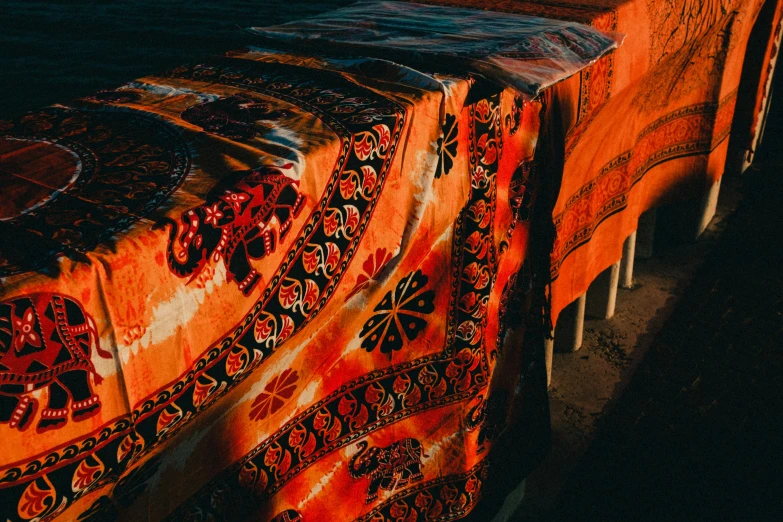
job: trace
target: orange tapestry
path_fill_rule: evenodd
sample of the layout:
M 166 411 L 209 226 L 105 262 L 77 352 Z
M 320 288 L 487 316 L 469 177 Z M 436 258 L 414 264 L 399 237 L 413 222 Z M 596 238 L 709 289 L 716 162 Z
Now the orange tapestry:
M 10 520 L 374 520 L 458 519 L 476 512 L 495 469 L 531 466 L 548 421 L 543 363 L 524 329 L 540 325 L 540 285 L 551 276 L 554 317 L 618 256 L 641 211 L 672 198 L 699 194 L 721 175 L 747 37 L 762 4 L 758 1 L 547 0 L 523 3 L 500 0 L 455 0 L 447 2 L 572 20 L 628 35 L 622 48 L 531 102 L 512 89 L 489 89 L 468 74 L 424 73 L 383 60 L 337 60 L 250 48 L 207 63 L 185 66 L 65 105 L 57 105 L 0 124 L 0 430 L 0 516 Z M 529 260 L 529 240 L 541 241 L 529 218 L 543 201 L 554 218 L 555 240 L 547 278 Z M 541 129 L 540 150 L 560 150 L 564 169 L 541 171 L 532 160 Z M 495 451 L 515 426 L 524 433 L 510 445 L 526 451 Z
M 556 232 L 551 258 L 553 320 L 563 308 L 588 289 L 589 284 L 603 270 L 620 259 L 623 241 L 635 230 L 639 214 L 660 204 L 697 198 L 722 176 L 726 157 L 728 141 L 738 97 L 751 100 L 754 119 L 766 94 L 769 61 L 775 57 L 782 2 L 768 0 L 770 15 L 759 19 L 767 28 L 761 48 L 748 50 L 747 41 L 765 2 L 761 0 L 528 0 L 425 0 L 432 3 L 480 8 L 576 21 L 626 35 L 622 46 L 577 75 L 553 87 L 556 97 L 546 114 L 548 124 L 562 128 L 565 165 L 552 204 Z M 759 88 L 746 92 L 737 92 L 746 53 L 751 52 L 764 57 L 763 76 Z M 752 133 L 745 129 L 746 143 L 752 142 Z
M 510 330 L 506 310 L 511 299 L 520 318 L 532 284 L 524 261 L 533 191 L 532 161 L 541 107 L 508 89 L 467 99 L 476 84 L 472 78 L 438 75 L 409 82 L 403 67 L 379 62 L 369 69 L 351 70 L 348 62 L 252 50 L 134 81 L 122 87 L 0 123 L 1 218 L 0 301 L 0 516 L 3 520 L 386 520 L 464 517 L 482 497 L 491 448 L 512 418 L 538 437 L 548 422 L 543 367 L 535 354 L 519 349 L 524 320 Z

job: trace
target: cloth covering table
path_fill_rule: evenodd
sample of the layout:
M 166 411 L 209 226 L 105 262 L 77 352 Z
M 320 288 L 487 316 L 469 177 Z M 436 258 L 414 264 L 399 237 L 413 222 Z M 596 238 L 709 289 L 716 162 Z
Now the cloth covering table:
M 549 17 L 627 35 L 623 47 L 533 97 L 497 83 L 498 78 L 413 62 L 372 57 L 330 58 L 329 53 L 279 52 L 260 47 L 133 81 L 125 86 L 0 123 L 0 434 L 0 514 L 10 520 L 451 520 L 479 512 L 479 498 L 492 496 L 491 480 L 510 468 L 523 475 L 546 445 L 548 417 L 540 337 L 542 287 L 551 278 L 552 318 L 620 256 L 621 245 L 644 210 L 677 198 L 696 197 L 721 177 L 736 100 L 751 97 L 747 135 L 753 137 L 779 43 L 780 2 L 730 0 L 533 0 L 437 0 L 429 2 Z M 761 36 L 763 58 L 747 95 L 738 88 L 751 27 L 763 18 L 770 34 Z M 553 233 L 537 220 L 544 208 Z M 533 252 L 546 256 L 543 275 Z
M 552 317 L 555 322 L 560 311 L 585 291 L 598 274 L 621 258 L 623 242 L 636 228 L 640 214 L 662 204 L 691 200 L 704 194 L 723 174 L 737 99 L 746 107 L 735 131 L 738 149 L 742 154 L 752 149 L 761 118 L 780 41 L 780 24 L 783 2 L 773 0 L 423 0 L 428 3 L 519 13 L 578 22 L 626 35 L 622 46 L 579 74 L 553 87 L 545 125 L 557 128 L 554 150 L 564 160 L 562 175 L 551 184 L 552 215 L 556 229 L 550 262 Z M 739 87 L 746 56 L 759 64 L 748 69 L 742 92 Z M 759 31 L 755 49 L 746 47 L 754 25 Z
M 549 423 L 541 351 L 519 349 L 537 288 L 525 260 L 536 176 L 533 161 L 542 105 L 510 88 L 498 89 L 473 74 L 425 72 L 377 58 L 342 59 L 254 48 L 140 79 L 118 88 L 0 122 L 0 484 L 0 518 L 14 521 L 67 520 L 449 520 L 467 516 L 486 492 L 490 453 L 508 426 L 521 426 L 527 439 L 515 438 L 517 461 L 500 454 L 522 472 L 546 444 Z M 596 57 L 615 44 L 606 39 Z M 518 316 L 510 329 L 509 309 Z

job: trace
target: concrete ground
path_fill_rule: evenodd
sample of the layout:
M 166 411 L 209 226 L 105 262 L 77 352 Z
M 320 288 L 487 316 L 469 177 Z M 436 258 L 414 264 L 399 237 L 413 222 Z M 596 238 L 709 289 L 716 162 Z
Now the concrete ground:
M 774 100 L 763 144 L 753 166 L 741 177 L 725 178 L 717 215 L 698 243 L 674 245 L 659 241 L 655 258 L 636 262 L 634 288 L 619 291 L 616 316 L 609 320 L 587 320 L 583 348 L 575 353 L 555 354 L 550 393 L 554 450 L 528 480 L 525 500 L 512 519 L 518 522 L 570 520 L 636 521 L 657 520 L 783 520 L 783 230 L 783 101 L 780 95 Z

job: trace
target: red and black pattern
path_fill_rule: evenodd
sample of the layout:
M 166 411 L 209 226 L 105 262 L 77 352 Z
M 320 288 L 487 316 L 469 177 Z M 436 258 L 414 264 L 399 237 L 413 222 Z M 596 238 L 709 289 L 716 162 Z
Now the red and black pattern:
M 257 125 L 261 122 L 278 120 L 288 115 L 288 111 L 271 109 L 270 104 L 244 94 L 236 94 L 227 97 L 194 105 L 182 112 L 181 116 L 183 120 L 198 126 L 204 130 L 232 140 L 248 140 L 254 138 L 258 133 Z
M 419 333 L 424 330 L 427 324 L 425 316 L 433 312 L 435 308 L 433 302 L 435 295 L 433 290 L 423 290 L 428 281 L 428 277 L 417 270 L 401 280 L 394 291 L 389 291 L 374 309 L 375 314 L 365 323 L 359 335 L 365 338 L 362 343 L 362 348 L 371 353 L 378 345 L 382 354 L 402 349 L 405 338 L 410 342 L 416 339 Z
M 293 220 L 301 211 L 305 198 L 298 190 L 298 182 L 286 176 L 283 171 L 292 168 L 290 164 L 279 168 L 267 166 L 248 171 L 237 172 L 221 180 L 206 196 L 204 202 L 182 214 L 182 230 L 178 233 L 178 223 L 168 218 L 165 222 L 170 226 L 169 248 L 167 254 L 169 268 L 179 277 L 189 277 L 192 282 L 209 263 L 223 259 L 228 271 L 228 280 L 235 282 L 246 296 L 251 292 L 261 277 L 250 265 L 250 259 L 259 259 L 274 252 L 278 243 L 287 236 Z M 175 254 L 175 244 L 179 249 Z
M 0 422 L 7 422 L 11 428 L 26 430 L 38 411 L 38 401 L 29 394 L 44 387 L 48 392 L 48 404 L 42 409 L 36 430 L 40 432 L 61 427 L 70 419 L 80 421 L 99 413 L 101 403 L 89 380 L 91 374 L 98 385 L 102 380 L 90 359 L 93 348 L 100 357 L 111 358 L 111 354 L 101 349 L 94 320 L 74 298 L 53 294 L 30 294 L 0 303 Z
M 113 488 L 110 495 L 104 495 L 98 498 L 79 518 L 79 522 L 105 522 L 118 520 L 121 509 L 132 504 L 140 494 L 146 490 L 149 480 L 154 476 L 161 464 L 161 458 L 157 455 L 129 472 L 119 480 Z
M 436 179 L 448 174 L 452 168 L 457 154 L 458 140 L 458 122 L 455 115 L 446 114 L 444 124 L 442 127 L 441 135 L 438 139 L 436 145 L 437 147 L 438 161 L 435 174 Z
M 322 456 L 382 426 L 428 408 L 467 399 L 486 386 L 487 364 L 480 331 L 496 263 L 491 240 L 491 218 L 477 217 L 481 200 L 494 203 L 494 177 L 502 142 L 499 138 L 499 97 L 495 97 L 471 110 L 472 197 L 455 224 L 453 290 L 450 308 L 449 340 L 443 353 L 367 375 L 342 388 L 305 411 L 225 474 L 234 477 L 234 491 L 245 491 L 254 467 L 258 470 L 256 484 L 262 484 L 262 470 L 268 481 L 251 504 L 280 488 L 291 477 Z M 17 506 L 21 497 L 27 499 L 25 506 L 39 506 L 44 517 L 67 507 L 74 500 L 104 483 L 114 482 L 121 473 L 161 440 L 170 437 L 198 412 L 256 368 L 262 357 L 251 360 L 243 357 L 238 343 L 231 349 L 230 338 L 212 349 L 170 394 L 155 398 L 147 411 L 136 410 L 136 426 L 121 418 L 81 441 L 53 450 L 48 456 L 4 470 L 0 483 L 5 485 L 2 505 Z M 359 114 L 342 109 L 334 113 L 348 116 L 338 121 L 321 110 L 327 102 L 338 105 L 345 96 L 337 86 L 327 93 L 312 86 L 300 89 L 299 94 L 313 94 L 321 105 L 301 104 L 331 124 L 345 141 L 325 197 L 294 244 L 298 252 L 306 251 L 307 234 L 321 233 L 348 240 L 350 256 L 358 242 L 371 205 L 363 205 L 359 225 L 337 218 L 333 203 L 348 189 L 338 182 L 340 173 L 351 171 L 349 179 L 357 180 L 353 157 L 381 162 L 376 181 L 358 179 L 349 203 L 362 203 L 358 191 L 377 198 L 405 113 L 371 92 L 361 99 Z M 253 334 L 254 352 L 269 353 L 291 334 L 276 328 L 273 342 L 256 340 L 254 335 L 269 335 L 249 317 L 242 325 Z M 299 270 L 307 274 L 320 272 L 332 276 L 332 286 L 336 285 L 335 272 L 345 270 L 345 258 L 334 268 L 325 256 L 320 257 L 318 272 L 311 263 L 301 262 Z M 228 481 L 211 490 L 209 509 L 221 511 L 227 504 L 219 500 L 234 497 Z M 276 285 L 296 262 L 293 250 L 272 282 Z M 305 322 L 309 305 L 294 292 L 298 306 L 291 306 Z M 93 506 L 98 513 L 113 509 L 104 497 Z M 389 120 L 396 132 L 385 138 L 381 127 Z M 232 503 L 230 510 L 241 511 L 247 507 L 247 499 Z M 273 317 L 278 325 L 285 325 L 284 314 L 273 315 L 265 311 L 265 319 Z M 262 311 L 272 291 L 268 290 L 255 309 Z M 8 512 L 8 520 L 20 520 L 21 514 Z M 466 306 L 458 306 L 463 295 L 468 295 Z M 330 291 L 316 303 L 323 307 Z M 278 291 L 278 304 L 286 292 Z M 352 84 L 344 88 L 359 90 Z M 295 455 L 298 464 L 288 459 Z M 291 70 L 281 71 L 290 77 Z
M 111 358 L 111 354 L 101 349 L 97 330 L 93 319 L 74 298 L 55 294 L 42 293 L 22 296 L 0 303 L 0 421 L 9 423 L 11 428 L 26 430 L 38 412 L 38 400 L 29 394 L 36 390 L 47 389 L 47 405 L 41 409 L 36 429 L 38 433 L 63 427 L 68 421 L 80 422 L 100 413 L 101 401 L 93 387 L 103 382 L 91 359 L 93 349 L 100 357 Z M 129 419 L 120 419 L 112 424 L 94 432 L 80 442 L 57 448 L 41 459 L 17 464 L 5 469 L 0 480 L 0 505 L 16 510 L 4 514 L 8 520 L 38 520 L 53 516 L 65 509 L 71 501 L 100 486 L 117 479 L 118 468 L 127 463 L 135 445 L 127 442 L 131 428 Z
M 509 129 L 509 135 L 514 136 L 519 129 L 521 122 L 521 117 L 523 113 L 525 102 L 521 96 L 515 96 L 510 113 L 505 116 L 505 124 Z
M 503 430 L 506 424 L 506 417 L 508 413 L 508 391 L 500 389 L 491 393 L 486 400 L 483 395 L 478 395 L 476 405 L 471 408 L 465 421 L 465 426 L 470 430 L 478 429 L 477 444 L 477 453 L 485 452 L 486 447 L 486 443 L 495 440 Z
M 553 280 L 558 277 L 561 264 L 569 254 L 591 239 L 596 228 L 608 217 L 627 207 L 630 190 L 652 168 L 666 161 L 696 155 L 708 154 L 727 138 L 729 133 L 737 95 L 735 90 L 719 103 L 703 103 L 686 106 L 658 119 L 640 132 L 633 148 L 622 153 L 603 166 L 594 178 L 569 197 L 562 212 L 553 218 L 557 234 L 551 257 L 551 276 Z
M 302 516 L 296 511 L 292 509 L 288 509 L 280 513 L 273 518 L 271 522 L 303 522 Z
M 350 82 L 335 74 L 228 58 L 216 64 L 180 68 L 171 73 L 182 78 L 202 79 L 241 86 L 285 101 L 318 117 L 339 135 L 341 142 L 341 151 L 325 191 L 263 295 L 245 320 L 196 362 L 193 368 L 178 381 L 137 407 L 132 414 L 133 421 L 119 419 L 86 438 L 55 450 L 36 459 L 1 470 L 0 481 L 0 505 L 10 508 L 1 514 L 10 520 L 23 520 L 16 510 L 20 498 L 48 498 L 41 509 L 55 505 L 62 510 L 88 489 L 75 490 L 70 486 L 74 475 L 90 458 L 101 461 L 100 481 L 115 480 L 121 473 L 164 439 L 171 437 L 199 412 L 247 377 L 265 357 L 277 348 L 293 332 L 276 330 L 273 335 L 263 327 L 271 316 L 281 325 L 293 324 L 298 330 L 325 305 L 353 256 L 384 185 L 385 178 L 397 147 L 406 113 L 401 106 L 374 92 Z M 337 260 L 321 271 L 311 270 L 302 253 L 328 241 L 338 248 Z M 129 118 L 132 112 L 112 111 L 97 114 Z M 162 139 L 164 134 L 147 130 L 146 140 Z M 126 146 L 126 142 L 118 141 L 106 146 L 110 149 Z M 148 202 L 146 207 L 153 208 L 158 204 Z M 97 479 L 88 488 L 98 487 Z
M 428 409 L 469 399 L 487 387 L 489 374 L 486 338 L 481 331 L 486 323 L 487 303 L 495 281 L 496 254 L 492 239 L 495 207 L 497 166 L 502 149 L 500 95 L 494 95 L 470 107 L 471 195 L 455 223 L 455 234 L 452 250 L 452 288 L 447 326 L 447 340 L 442 352 L 367 374 L 343 386 L 290 421 L 272 436 L 201 489 L 192 499 L 170 515 L 167 520 L 243 517 L 307 467 L 337 449 L 343 447 L 384 426 Z M 474 499 L 453 510 L 454 518 L 464 515 L 474 504 L 478 497 Z M 213 501 L 218 490 L 223 501 L 217 506 Z M 478 207 L 485 209 L 486 214 L 477 212 Z
M 383 187 L 388 169 L 397 147 L 405 116 L 402 107 L 373 92 L 349 82 L 338 75 L 309 70 L 305 73 L 294 67 L 227 58 L 215 65 L 202 65 L 174 70 L 176 77 L 200 79 L 241 86 L 289 102 L 319 117 L 339 135 L 342 143 L 341 152 L 324 193 L 262 295 L 246 318 L 195 363 L 193 368 L 178 381 L 134 409 L 137 431 L 147 447 L 176 433 L 197 413 L 245 379 L 266 358 L 314 317 L 328 301 L 354 254 Z M 320 263 L 314 263 L 308 254 L 328 244 L 332 250 Z
M 163 121 L 140 111 L 75 109 L 56 106 L 26 115 L 11 123 L 0 136 L 0 152 L 14 150 L 14 154 L 0 154 L 0 172 L 26 172 L 23 162 L 33 158 L 62 157 L 55 165 L 48 165 L 42 179 L 30 183 L 11 174 L 3 183 L 12 193 L 0 196 L 18 201 L 34 188 L 40 192 L 25 208 L 20 208 L 12 215 L 0 215 L 7 259 L 0 257 L 0 277 L 43 268 L 57 256 L 63 254 L 79 259 L 133 224 L 159 207 L 180 184 L 190 171 L 191 155 L 189 148 L 175 129 Z M 16 207 L 3 199 L 3 209 Z M 24 248 L 15 249 L 14 244 L 23 244 Z M 48 154 L 42 154 L 40 148 L 47 148 Z
M 466 473 L 451 475 L 425 482 L 396 494 L 367 514 L 359 518 L 356 522 L 384 522 L 432 520 L 447 521 L 462 518 L 469 514 L 480 499 L 481 488 L 485 479 L 487 468 L 483 461 Z
M 46 516 L 62 505 L 63 509 L 73 501 L 102 484 L 116 480 L 129 461 L 135 448 L 130 418 L 122 418 L 93 432 L 82 440 L 59 447 L 37 459 L 16 464 L 4 469 L 0 478 L 0 505 L 4 508 L 3 515 L 9 520 L 28 520 L 37 516 Z M 40 499 L 40 503 L 30 503 L 24 514 L 17 514 L 16 507 L 23 498 Z M 93 480 L 79 479 L 85 476 L 91 476 Z M 71 486 L 75 483 L 80 485 L 75 489 Z
M 368 444 L 365 440 L 358 443 L 358 450 L 351 458 L 348 469 L 350 475 L 356 480 L 366 476 L 370 478 L 370 483 L 365 502 L 369 504 L 378 498 L 379 489 L 390 491 L 404 487 L 410 483 L 420 481 L 423 477 L 421 470 L 422 446 L 417 439 L 407 438 L 396 442 L 386 447 L 378 447 L 368 448 Z
M 580 72 L 580 93 L 577 114 L 577 122 L 569 131 L 566 137 L 565 155 L 567 159 L 592 122 L 595 117 L 611 97 L 614 69 L 615 53 L 611 52 L 597 60 L 594 64 L 586 68 Z M 610 11 L 591 20 L 591 25 L 597 29 L 613 32 L 617 31 L 618 18 L 616 11 Z

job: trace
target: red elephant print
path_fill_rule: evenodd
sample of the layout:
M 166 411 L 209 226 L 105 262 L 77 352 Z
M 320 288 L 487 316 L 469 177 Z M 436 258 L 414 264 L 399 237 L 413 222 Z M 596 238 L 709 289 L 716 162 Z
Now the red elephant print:
M 405 438 L 385 447 L 373 447 L 368 449 L 368 444 L 365 440 L 358 443 L 359 450 L 350 460 L 348 471 L 352 478 L 357 479 L 369 475 L 370 483 L 365 502 L 370 503 L 378 498 L 379 489 L 390 491 L 398 487 L 402 487 L 422 479 L 423 475 L 421 471 L 422 446 L 418 440 L 411 438 Z
M 48 293 L 38 293 L 13 298 L 0 303 L 0 422 L 22 431 L 29 427 L 38 407 L 38 402 L 30 393 L 45 387 L 48 391 L 48 404 L 42 411 L 37 427 L 38 432 L 62 427 L 68 420 L 70 402 L 71 417 L 75 422 L 92 417 L 100 411 L 101 403 L 90 384 L 89 375 L 93 375 L 96 385 L 102 381 L 91 360 L 92 347 L 102 358 L 111 358 L 111 354 L 101 349 L 94 320 L 74 298 Z
M 274 517 L 270 522 L 303 522 L 302 516 L 296 511 L 292 509 L 287 509 Z
M 275 251 L 278 241 L 283 240 L 289 231 L 293 220 L 301 212 L 305 199 L 298 189 L 299 182 L 286 176 L 282 171 L 292 168 L 291 163 L 281 167 L 265 166 L 249 171 L 239 171 L 220 181 L 207 195 L 204 203 L 183 213 L 181 228 L 175 220 L 165 219 L 163 223 L 171 225 L 167 255 L 170 270 L 179 277 L 188 277 L 190 282 L 200 274 L 210 260 L 216 262 L 222 258 L 226 265 L 228 281 L 235 281 L 242 292 L 248 296 L 261 277 L 250 264 L 250 259 L 259 259 Z

